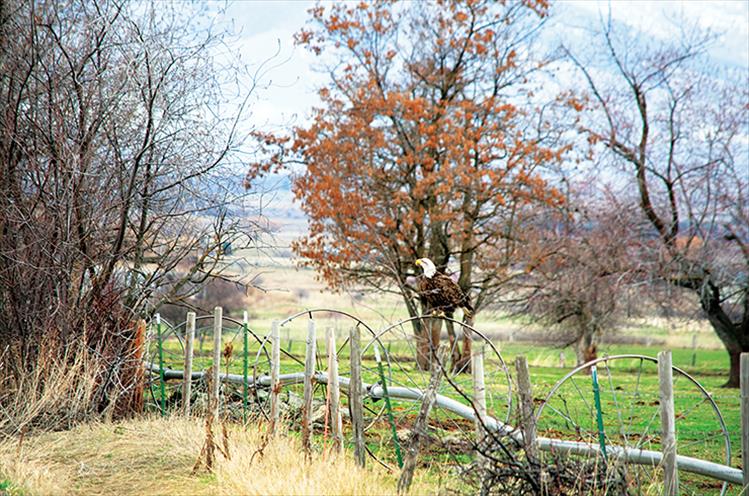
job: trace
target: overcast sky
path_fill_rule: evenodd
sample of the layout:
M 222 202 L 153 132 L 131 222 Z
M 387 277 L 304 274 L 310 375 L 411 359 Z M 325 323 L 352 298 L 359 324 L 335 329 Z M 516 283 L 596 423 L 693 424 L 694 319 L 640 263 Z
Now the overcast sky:
M 309 17 L 307 10 L 315 3 L 306 1 L 246 1 L 231 3 L 223 18 L 233 21 L 236 29 L 241 32 L 241 50 L 245 63 L 257 64 L 279 53 L 273 61 L 274 68 L 268 71 L 255 95 L 251 118 L 246 124 L 266 129 L 303 121 L 316 101 L 315 89 L 325 81 L 325 75 L 315 70 L 319 60 L 304 49 L 293 47 L 293 36 L 306 22 Z M 666 38 L 674 34 L 680 25 L 677 19 L 683 19 L 722 34 L 719 40 L 712 48 L 709 55 L 718 63 L 741 67 L 749 67 L 749 0 L 702 1 L 694 0 L 615 1 L 567 0 L 554 4 L 549 39 L 554 39 L 595 24 L 601 14 L 606 15 L 610 6 L 613 19 L 653 38 Z

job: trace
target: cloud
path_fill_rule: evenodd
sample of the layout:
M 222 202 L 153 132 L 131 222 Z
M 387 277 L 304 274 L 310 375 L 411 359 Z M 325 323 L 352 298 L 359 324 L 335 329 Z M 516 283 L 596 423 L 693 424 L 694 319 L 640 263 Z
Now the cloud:
M 560 4 L 557 22 L 568 27 L 590 26 L 592 22 L 598 22 L 599 18 L 608 16 L 610 11 L 612 19 L 655 39 L 670 40 L 679 35 L 680 30 L 690 24 L 720 35 L 718 40 L 709 50 L 709 56 L 717 62 L 737 67 L 749 67 L 749 2 L 729 0 L 704 2 L 692 1 L 626 1 L 617 2 L 581 0 L 570 0 Z

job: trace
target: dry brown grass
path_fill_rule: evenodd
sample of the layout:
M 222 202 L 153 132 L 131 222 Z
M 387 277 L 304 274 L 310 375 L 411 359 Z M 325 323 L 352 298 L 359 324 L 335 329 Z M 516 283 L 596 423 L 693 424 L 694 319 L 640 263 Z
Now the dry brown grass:
M 105 419 L 110 417 L 114 401 L 103 411 L 97 411 L 97 396 L 100 392 L 97 375 L 102 368 L 101 361 L 82 344 L 71 346 L 63 351 L 53 343 L 41 349 L 31 371 L 22 371 L 22 364 L 8 363 L 9 356 L 0 356 L 0 439 L 4 436 L 12 436 L 40 429 L 47 430 L 68 428 L 78 423 L 95 418 Z
M 93 495 L 188 494 L 192 495 L 213 494 L 235 495 L 240 494 L 394 494 L 397 474 L 389 474 L 379 467 L 357 468 L 350 453 L 337 457 L 327 454 L 317 454 L 305 463 L 298 440 L 281 434 L 267 446 L 262 457 L 252 457 L 262 440 L 262 431 L 255 426 L 244 430 L 238 427 L 230 429 L 231 461 L 218 456 L 215 474 L 190 474 L 205 437 L 200 419 L 171 418 L 167 419 L 156 418 L 115 423 L 99 423 L 80 426 L 69 431 L 34 435 L 24 440 L 19 451 L 17 442 L 7 441 L 0 445 L 0 478 L 12 481 L 14 488 L 11 493 L 35 495 L 80 494 Z M 418 477 L 411 494 L 422 494 L 434 491 Z

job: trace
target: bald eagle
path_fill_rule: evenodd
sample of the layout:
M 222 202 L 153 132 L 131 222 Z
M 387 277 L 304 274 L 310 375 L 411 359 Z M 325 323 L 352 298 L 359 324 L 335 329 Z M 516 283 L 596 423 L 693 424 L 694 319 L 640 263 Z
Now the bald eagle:
M 418 291 L 421 299 L 430 310 L 437 311 L 442 311 L 446 315 L 451 317 L 457 308 L 462 308 L 466 317 L 471 319 L 473 312 L 473 307 L 468 297 L 462 290 L 459 285 L 448 276 L 442 272 L 438 272 L 433 262 L 427 258 L 422 258 L 415 261 L 415 264 L 423 269 L 423 276 L 418 279 Z

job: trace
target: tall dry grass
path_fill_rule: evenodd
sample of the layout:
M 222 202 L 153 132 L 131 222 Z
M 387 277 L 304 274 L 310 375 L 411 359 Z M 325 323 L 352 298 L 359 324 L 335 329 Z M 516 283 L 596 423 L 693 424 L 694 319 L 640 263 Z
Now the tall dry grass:
M 46 430 L 70 428 L 77 423 L 95 418 L 108 418 L 116 401 L 107 401 L 108 406 L 100 410 L 101 380 L 99 374 L 102 369 L 100 359 L 83 345 L 74 345 L 62 350 L 53 344 L 41 349 L 31 367 L 27 368 L 12 362 L 9 350 L 0 359 L 0 434 L 7 436 L 21 435 L 39 428 Z M 114 388 L 110 394 L 117 394 Z
M 102 338 L 89 343 L 84 336 L 66 343 L 56 337 L 54 330 L 38 342 L 34 352 L 22 357 L 20 343 L 13 343 L 0 350 L 0 437 L 23 435 L 41 430 L 57 430 L 68 429 L 79 423 L 95 420 L 104 421 L 143 413 L 143 374 L 142 357 L 145 334 L 145 323 L 129 323 L 128 328 L 118 334 L 104 333 Z
M 362 469 L 356 467 L 350 453 L 339 456 L 317 453 L 305 462 L 299 441 L 291 436 L 279 435 L 266 446 L 261 457 L 255 453 L 262 444 L 263 433 L 261 427 L 251 426 L 246 430 L 238 426 L 230 427 L 230 460 L 218 455 L 214 473 L 200 472 L 192 476 L 192 470 L 204 440 L 204 429 L 200 419 L 171 418 L 166 419 L 153 418 L 115 423 L 106 422 L 79 426 L 69 431 L 38 434 L 26 438 L 19 449 L 17 442 L 0 442 L 0 477 L 11 481 L 19 494 L 42 495 L 75 494 L 98 495 L 184 494 L 197 495 L 209 494 L 238 495 L 268 494 L 363 495 L 394 494 L 397 476 L 375 466 Z M 410 494 L 434 493 L 434 489 L 418 478 Z

